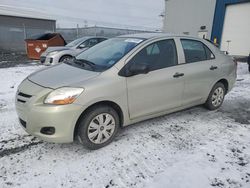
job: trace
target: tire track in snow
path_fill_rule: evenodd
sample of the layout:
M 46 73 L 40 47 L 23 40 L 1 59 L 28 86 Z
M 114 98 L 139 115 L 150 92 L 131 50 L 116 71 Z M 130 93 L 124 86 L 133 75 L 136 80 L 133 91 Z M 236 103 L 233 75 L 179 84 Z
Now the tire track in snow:
M 41 141 L 34 137 L 30 135 L 24 135 L 18 137 L 6 140 L 1 140 L 0 143 L 0 158 L 14 154 L 16 154 L 24 151 L 29 149 L 33 146 L 39 145 L 40 144 L 44 142 L 42 141 Z
M 24 151 L 28 149 L 32 146 L 37 145 L 42 143 L 44 142 L 40 141 L 38 142 L 32 142 L 29 144 L 28 144 L 21 146 L 13 148 L 5 149 L 0 151 L 0 158 L 5 157 L 3 156 L 8 156 L 14 154 Z
M 24 135 L 22 136 L 18 135 L 18 137 L 9 139 L 7 140 L 2 140 L 1 139 L 0 144 L 6 144 L 17 141 L 25 140 L 25 138 L 33 138 L 31 137 L 35 138 L 33 136 L 29 135 Z

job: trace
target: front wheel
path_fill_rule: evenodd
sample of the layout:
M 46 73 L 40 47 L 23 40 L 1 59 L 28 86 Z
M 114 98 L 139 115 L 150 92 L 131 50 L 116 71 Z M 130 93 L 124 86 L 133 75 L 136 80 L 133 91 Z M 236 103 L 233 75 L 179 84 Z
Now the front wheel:
M 119 117 L 117 113 L 112 107 L 101 105 L 97 105 L 92 107 L 92 108 L 88 110 L 80 121 L 78 132 L 78 137 L 81 143 L 87 148 L 93 150 L 98 149 L 107 145 L 113 140 L 115 136 L 118 131 L 120 123 Z
M 215 84 L 211 91 L 207 100 L 205 104 L 206 108 L 208 108 L 210 110 L 215 110 L 219 108 L 222 104 L 223 103 L 226 92 L 226 90 L 224 84 L 223 84 L 219 82 Z
M 72 59 L 72 56 L 68 55 L 65 55 L 61 57 L 59 61 L 61 63 L 69 60 Z

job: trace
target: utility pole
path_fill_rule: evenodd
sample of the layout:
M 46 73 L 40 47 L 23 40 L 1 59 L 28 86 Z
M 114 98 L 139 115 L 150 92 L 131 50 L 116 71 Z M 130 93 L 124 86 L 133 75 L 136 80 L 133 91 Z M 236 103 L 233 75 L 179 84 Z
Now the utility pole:
M 161 17 L 162 21 L 162 29 L 160 30 L 164 31 L 165 17 L 165 12 L 163 10 L 162 13 L 158 16 Z
M 23 25 L 24 39 L 24 41 L 27 37 L 25 24 L 23 22 L 22 26 Z M 28 53 L 27 50 L 28 50 L 26 46 L 25 50 L 26 48 L 26 55 Z
M 87 28 L 88 26 L 88 21 L 86 20 L 84 20 L 84 27 Z
M 77 31 L 76 29 L 77 33 L 77 38 L 79 38 L 79 25 L 77 23 Z
M 97 36 L 97 31 L 96 24 L 94 28 L 95 32 L 95 36 Z
M 165 0 L 164 3 L 165 3 L 163 12 L 162 13 L 160 16 L 162 17 L 163 24 L 162 31 L 165 32 L 166 32 L 167 28 L 167 1 L 168 1 L 170 0 Z
M 227 40 L 226 43 L 227 41 L 227 52 L 229 55 L 229 48 L 231 40 Z

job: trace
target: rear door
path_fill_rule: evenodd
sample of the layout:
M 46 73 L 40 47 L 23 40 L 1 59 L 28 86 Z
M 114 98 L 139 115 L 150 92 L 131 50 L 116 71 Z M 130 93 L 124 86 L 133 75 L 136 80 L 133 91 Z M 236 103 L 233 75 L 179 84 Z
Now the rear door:
M 145 47 L 140 51 L 129 61 L 129 65 L 136 64 L 147 64 L 149 68 L 149 73 L 145 74 L 140 74 L 132 76 L 127 78 L 127 82 L 128 102 L 130 118 L 132 119 L 157 113 L 167 110 L 179 107 L 181 104 L 181 99 L 183 91 L 184 82 L 183 79 L 183 75 L 176 76 L 180 67 L 178 65 L 177 51 L 176 49 L 175 42 L 172 38 L 151 43 Z
M 219 66 L 217 62 L 216 63 L 216 58 L 209 48 L 202 42 L 197 40 L 191 39 L 180 39 L 184 54 L 185 58 L 185 63 L 181 65 L 183 67 L 183 71 L 185 75 L 183 99 L 182 101 L 182 105 L 186 105 L 199 104 L 205 100 L 209 93 L 212 85 L 218 77 L 218 72 Z

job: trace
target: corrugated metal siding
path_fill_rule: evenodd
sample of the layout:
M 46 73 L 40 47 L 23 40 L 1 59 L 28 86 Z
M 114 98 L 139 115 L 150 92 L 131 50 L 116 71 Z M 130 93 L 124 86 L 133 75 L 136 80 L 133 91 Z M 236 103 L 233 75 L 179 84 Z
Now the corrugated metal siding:
M 35 34 L 50 32 L 53 32 L 55 29 L 55 21 L 51 20 L 46 20 L 34 19 L 17 17 L 7 16 L 0 15 L 0 49 L 13 51 L 18 52 L 24 52 L 26 51 L 24 38 L 31 36 Z
M 210 38 L 211 34 L 216 0 L 165 0 L 165 13 L 164 28 L 164 32 L 173 33 L 183 34 L 187 34 L 198 37 L 198 32 L 201 31 L 206 31 L 207 33 L 208 38 Z M 201 26 L 205 26 L 207 27 L 203 30 L 201 28 Z

